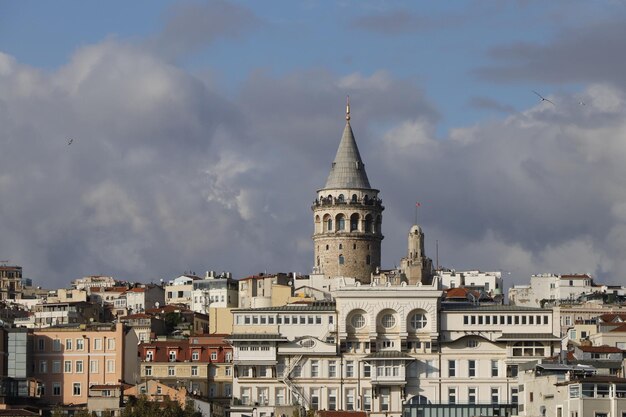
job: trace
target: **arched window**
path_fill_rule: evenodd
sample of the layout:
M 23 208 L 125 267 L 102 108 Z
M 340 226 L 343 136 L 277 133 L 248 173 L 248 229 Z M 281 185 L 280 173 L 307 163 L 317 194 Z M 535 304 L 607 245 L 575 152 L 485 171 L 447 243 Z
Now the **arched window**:
M 326 221 L 327 227 L 327 231 L 331 231 L 333 230 L 332 219 L 329 217 Z
M 368 195 L 365 195 L 363 199 L 364 203 L 364 204 L 368 204 L 369 203 L 369 199 Z
M 320 259 L 321 258 L 317 257 L 317 266 L 320 266 Z
M 329 245 L 326 245 L 326 250 L 329 250 Z
M 409 320 L 411 326 L 414 330 L 418 330 L 422 329 L 426 326 L 427 322 L 427 316 L 422 312 L 417 312 L 413 314 L 412 314 Z
M 360 216 L 356 213 L 355 213 L 351 215 L 350 220 L 350 231 L 358 231 L 359 217 Z
M 345 198 L 343 194 L 339 194 L 339 196 L 337 198 L 337 202 L 342 203 L 345 201 Z
M 343 248 L 343 246 L 340 242 L 339 246 L 339 250 L 342 250 Z
M 352 203 L 357 203 L 358 199 L 357 195 L 355 194 L 353 194 L 351 200 Z
M 359 313 L 356 314 L 351 317 L 351 325 L 356 329 L 360 329 L 364 327 L 365 325 L 365 318 L 363 314 Z
M 393 314 L 388 313 L 383 316 L 381 320 L 381 323 L 384 328 L 389 329 L 395 326 L 396 322 L 396 320 Z
M 363 231 L 371 233 L 374 231 L 373 228 L 373 223 L 372 216 L 371 214 L 367 214 L 365 218 L 365 230 Z
M 343 214 L 339 214 L 336 218 L 337 225 L 337 229 L 338 231 L 342 231 L 345 230 L 345 218 Z
M 344 256 L 340 254 L 338 258 L 339 264 L 339 265 L 343 265 L 345 262 Z
M 381 232 L 381 228 L 382 220 L 381 216 L 377 216 L 375 226 L 374 233 L 378 233 L 377 234 Z

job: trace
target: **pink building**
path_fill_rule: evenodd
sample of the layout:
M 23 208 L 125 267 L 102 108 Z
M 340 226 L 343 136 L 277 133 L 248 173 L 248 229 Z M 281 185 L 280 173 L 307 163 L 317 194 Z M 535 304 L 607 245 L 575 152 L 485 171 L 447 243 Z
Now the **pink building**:
M 72 404 L 76 405 L 87 404 L 88 400 L 89 387 L 97 385 L 128 383 L 136 384 L 139 372 L 137 350 L 138 338 L 133 330 L 121 324 L 84 324 L 79 326 L 46 328 L 34 331 L 33 366 L 33 375 L 39 383 L 39 392 L 42 399 L 51 404 Z

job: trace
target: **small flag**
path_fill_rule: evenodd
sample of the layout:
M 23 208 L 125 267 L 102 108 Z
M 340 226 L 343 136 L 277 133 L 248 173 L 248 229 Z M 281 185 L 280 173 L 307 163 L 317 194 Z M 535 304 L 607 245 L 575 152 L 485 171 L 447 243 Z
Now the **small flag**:
M 421 205 L 421 203 L 417 202 L 416 203 L 416 207 L 420 207 Z

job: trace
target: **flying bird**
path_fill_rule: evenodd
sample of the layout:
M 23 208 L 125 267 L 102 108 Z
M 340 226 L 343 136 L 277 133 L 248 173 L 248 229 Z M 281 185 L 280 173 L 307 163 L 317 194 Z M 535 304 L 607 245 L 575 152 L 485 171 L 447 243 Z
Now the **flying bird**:
M 69 138 L 67 144 L 68 146 L 72 144 L 74 140 L 73 138 Z
M 533 90 L 532 90 L 541 100 L 541 102 L 545 101 L 551 103 L 553 106 L 554 104 L 554 103 L 537 92 Z

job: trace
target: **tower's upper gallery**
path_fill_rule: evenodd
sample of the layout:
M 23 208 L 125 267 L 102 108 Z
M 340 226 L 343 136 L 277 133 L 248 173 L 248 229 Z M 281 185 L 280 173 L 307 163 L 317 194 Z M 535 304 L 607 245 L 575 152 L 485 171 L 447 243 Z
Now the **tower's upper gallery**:
M 350 124 L 350 107 L 348 102 L 346 116 L 346 124 L 330 173 L 323 189 L 371 189 L 369 182 Z

